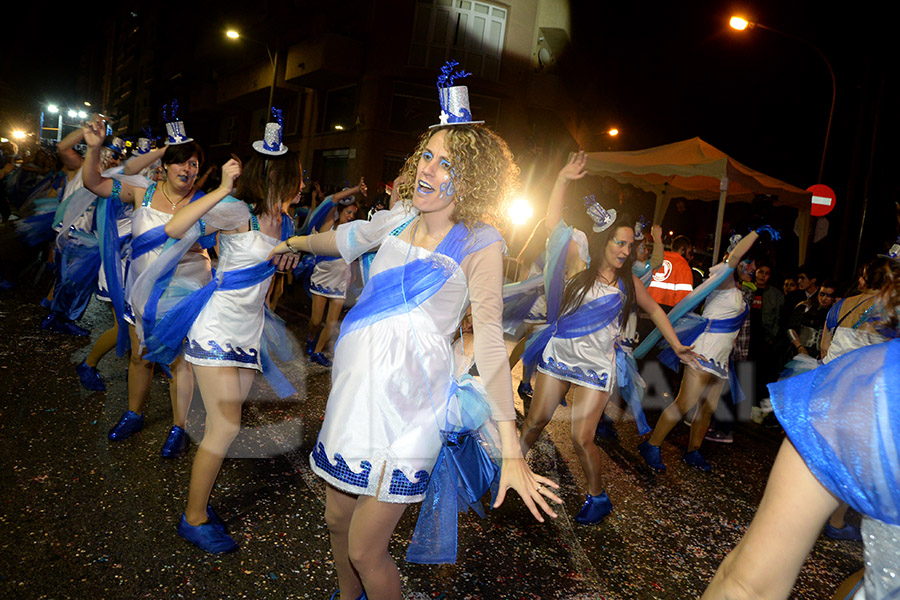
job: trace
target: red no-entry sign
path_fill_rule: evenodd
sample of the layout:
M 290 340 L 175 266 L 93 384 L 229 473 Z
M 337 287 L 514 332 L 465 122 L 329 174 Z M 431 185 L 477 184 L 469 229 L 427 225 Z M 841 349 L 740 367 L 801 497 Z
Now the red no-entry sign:
M 815 184 L 806 189 L 812 194 L 811 203 L 811 215 L 817 217 L 825 216 L 832 211 L 835 205 L 836 195 L 834 191 L 829 187 L 823 184 Z

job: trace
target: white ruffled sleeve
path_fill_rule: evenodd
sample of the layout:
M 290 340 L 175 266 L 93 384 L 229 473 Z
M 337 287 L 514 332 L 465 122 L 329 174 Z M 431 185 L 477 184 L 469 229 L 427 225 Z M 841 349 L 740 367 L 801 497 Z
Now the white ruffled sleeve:
M 249 221 L 250 217 L 250 209 L 249 205 L 242 201 L 231 196 L 226 196 L 203 216 L 202 220 L 206 226 L 207 234 L 213 230 L 233 230 L 238 228 Z
M 335 241 L 342 258 L 349 263 L 368 251 L 375 248 L 396 228 L 419 213 L 416 209 L 407 209 L 402 202 L 398 202 L 391 211 L 379 211 L 374 214 L 371 221 L 358 220 L 339 226 L 336 231 Z
M 140 189 L 147 189 L 152 182 L 141 174 L 136 174 L 130 175 L 124 174 L 124 164 L 107 170 L 101 173 L 102 177 L 109 178 L 120 181 L 122 183 Z

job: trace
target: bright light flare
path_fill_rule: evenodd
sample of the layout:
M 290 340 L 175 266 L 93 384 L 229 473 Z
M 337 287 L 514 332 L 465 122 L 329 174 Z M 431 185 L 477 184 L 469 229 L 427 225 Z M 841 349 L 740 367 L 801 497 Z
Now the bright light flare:
M 14 139 L 21 140 L 27 137 L 27 133 L 21 130 L 15 130 L 11 132 Z
M 90 107 L 93 105 L 88 101 L 84 101 L 83 103 L 85 107 Z
M 520 197 L 513 200 L 508 209 L 508 215 L 511 221 L 515 225 L 521 225 L 529 221 L 535 211 L 524 197 Z
M 71 110 L 71 108 L 67 113 L 70 118 L 74 118 L 78 116 L 78 114 L 75 110 Z
M 234 30 L 229 30 L 227 31 L 226 32 L 226 36 L 231 39 L 238 39 L 240 36 L 239 32 L 238 32 Z
M 48 112 L 53 113 L 55 113 L 54 114 L 59 112 L 59 109 L 57 105 L 53 104 L 49 104 L 47 108 Z
M 344 127 L 341 125 L 334 125 L 334 129 L 340 131 L 344 130 Z
M 741 31 L 745 30 L 749 26 L 749 22 L 745 19 L 737 16 L 732 16 L 729 22 L 730 26 L 735 29 Z
M 88 118 L 87 117 L 87 113 L 84 111 L 78 111 L 77 116 L 82 119 Z
M 613 128 L 608 131 L 608 135 L 612 136 L 616 136 L 619 134 L 619 130 L 615 128 Z

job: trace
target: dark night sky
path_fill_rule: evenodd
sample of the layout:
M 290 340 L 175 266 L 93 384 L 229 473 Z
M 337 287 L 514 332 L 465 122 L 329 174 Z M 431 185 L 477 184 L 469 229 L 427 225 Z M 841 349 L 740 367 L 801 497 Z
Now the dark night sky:
M 861 3 L 842 5 L 840 12 L 826 10 L 823 3 L 762 0 L 751 5 L 708 0 L 647 2 L 573 0 L 573 43 L 562 65 L 583 112 L 596 130 L 615 124 L 622 132 L 613 149 L 632 150 L 699 136 L 749 166 L 804 188 L 815 182 L 824 139 L 831 90 L 829 74 L 821 58 L 801 42 L 758 29 L 739 33 L 727 28 L 728 15 L 741 10 L 769 26 L 798 35 L 816 44 L 831 59 L 838 82 L 837 103 L 824 180 L 837 190 L 839 199 L 863 178 L 868 162 L 853 163 L 862 155 L 868 155 L 874 117 L 877 112 L 879 145 L 870 192 L 893 203 L 897 187 L 886 174 L 897 155 L 883 143 L 896 135 L 897 82 L 889 36 L 882 34 L 883 15 Z M 0 89 L 4 96 L 34 103 L 47 95 L 71 94 L 74 74 L 65 60 L 87 30 L 98 36 L 103 4 L 64 5 L 21 3 L 14 21 L 22 24 L 4 44 L 0 65 Z M 886 81 L 880 112 L 876 111 L 879 85 Z

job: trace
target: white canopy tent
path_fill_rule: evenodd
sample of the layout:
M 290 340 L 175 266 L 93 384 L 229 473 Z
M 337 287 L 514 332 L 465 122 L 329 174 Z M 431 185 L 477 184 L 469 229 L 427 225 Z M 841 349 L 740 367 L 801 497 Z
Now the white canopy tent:
M 799 212 L 800 264 L 805 261 L 810 220 L 811 193 L 747 167 L 699 138 L 695 137 L 684 141 L 637 151 L 589 153 L 586 170 L 591 174 L 610 177 L 616 181 L 633 185 L 637 188 L 657 194 L 653 223 L 660 223 L 668 207 L 670 199 L 680 197 L 718 202 L 718 208 L 713 259 L 719 260 L 725 205 L 728 201 L 751 201 L 757 193 L 776 196 L 775 205 L 795 207 Z

